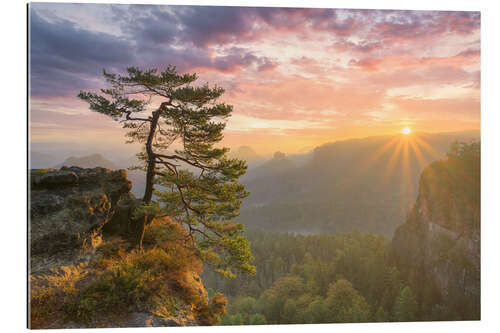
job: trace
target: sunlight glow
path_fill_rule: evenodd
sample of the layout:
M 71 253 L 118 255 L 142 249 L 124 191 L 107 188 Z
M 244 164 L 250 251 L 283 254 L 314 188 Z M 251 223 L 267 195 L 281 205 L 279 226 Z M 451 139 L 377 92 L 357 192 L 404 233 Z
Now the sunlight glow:
M 415 199 L 418 179 L 412 177 L 413 168 L 422 169 L 426 166 L 433 160 L 441 158 L 443 155 L 433 148 L 430 144 L 425 141 L 425 136 L 418 133 L 411 133 L 410 128 L 406 127 L 399 132 L 406 135 L 398 135 L 388 141 L 373 153 L 364 161 L 363 165 L 365 169 L 375 168 L 382 163 L 383 171 L 380 183 L 384 183 L 393 182 L 397 185 L 402 196 L 399 200 L 399 208 L 402 212 L 406 212 L 409 208 L 407 203 Z

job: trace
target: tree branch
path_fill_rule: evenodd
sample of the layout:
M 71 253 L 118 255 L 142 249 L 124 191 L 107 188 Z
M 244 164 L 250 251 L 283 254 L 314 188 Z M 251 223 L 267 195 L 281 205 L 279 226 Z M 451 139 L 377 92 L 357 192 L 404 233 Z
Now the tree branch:
M 217 170 L 217 168 L 215 167 L 210 166 L 201 164 L 199 163 L 193 162 L 176 154 L 172 155 L 154 154 L 158 157 L 162 157 L 168 159 L 180 160 L 192 166 L 202 169 L 208 169 Z
M 130 117 L 130 116 L 132 112 L 130 111 L 121 111 L 126 114 L 126 119 L 121 121 L 142 121 L 151 122 L 152 120 L 153 119 L 147 118 L 134 118 Z

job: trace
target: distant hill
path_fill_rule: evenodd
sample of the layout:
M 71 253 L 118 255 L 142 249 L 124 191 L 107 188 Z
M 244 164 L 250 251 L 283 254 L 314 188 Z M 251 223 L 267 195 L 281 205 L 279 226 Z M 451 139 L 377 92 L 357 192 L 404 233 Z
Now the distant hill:
M 255 150 L 248 146 L 240 146 L 240 147 L 229 150 L 231 151 L 227 154 L 231 158 L 235 158 L 246 161 L 249 168 L 252 168 L 256 166 L 265 161 L 265 158 L 259 155 Z
M 275 174 L 281 174 L 297 166 L 290 158 L 283 153 L 278 151 L 273 156 L 273 158 L 264 162 L 252 169 L 249 169 L 245 175 L 240 179 L 244 183 L 248 183 L 250 182 L 254 184 L 254 186 L 260 186 L 259 180 L 267 180 L 267 178 L 271 177 Z
M 241 146 L 236 149 L 230 151 L 229 155 L 232 157 L 248 160 L 252 160 L 261 158 L 251 147 L 247 146 Z
M 281 162 L 283 167 L 276 167 L 275 161 L 249 171 L 243 180 L 250 195 L 243 203 L 240 219 L 247 227 L 284 232 L 321 233 L 348 232 L 355 228 L 363 231 L 391 235 L 397 226 L 403 223 L 410 206 L 416 198 L 418 180 L 423 169 L 431 162 L 442 158 L 453 140 L 468 141 L 480 136 L 479 130 L 467 132 L 430 134 L 426 133 L 414 133 L 408 136 L 403 135 L 381 136 L 339 141 L 320 146 L 315 149 L 309 159 L 299 166 L 295 166 Z
M 54 166 L 54 168 L 59 168 L 63 166 L 76 166 L 84 168 L 88 168 L 101 167 L 113 170 L 120 168 L 116 164 L 106 159 L 100 154 L 93 154 L 88 156 L 78 157 L 68 157 L 65 161 Z

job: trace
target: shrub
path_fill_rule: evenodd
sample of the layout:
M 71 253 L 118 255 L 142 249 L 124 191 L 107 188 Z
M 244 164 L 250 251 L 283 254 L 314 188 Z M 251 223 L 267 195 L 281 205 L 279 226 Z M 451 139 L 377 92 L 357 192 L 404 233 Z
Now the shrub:
M 87 274 L 85 265 L 79 265 L 77 266 L 64 266 L 58 269 L 53 269 L 49 275 L 39 276 L 38 277 L 32 276 L 30 278 L 31 289 L 30 290 L 30 328 L 41 328 L 58 317 L 59 312 L 66 301 L 78 293 L 76 286 L 77 282 L 81 281 Z
M 78 295 L 69 302 L 64 305 L 63 310 L 68 320 L 76 320 L 82 322 L 89 323 L 91 319 L 97 316 L 119 315 L 121 313 L 126 311 L 130 306 L 146 300 L 154 293 L 155 289 L 153 282 L 153 277 L 150 271 L 141 269 L 133 265 L 125 264 L 112 267 L 101 274 L 94 280 L 89 283 L 79 291 Z

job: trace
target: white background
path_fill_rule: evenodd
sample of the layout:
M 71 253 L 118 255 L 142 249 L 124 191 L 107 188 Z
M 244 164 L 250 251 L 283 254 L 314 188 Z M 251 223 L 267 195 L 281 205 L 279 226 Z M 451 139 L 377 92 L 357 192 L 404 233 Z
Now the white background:
M 380 0 L 376 1 L 348 0 L 323 1 L 315 0 L 252 0 L 152 1 L 102 1 L 90 0 L 94 3 L 139 3 L 162 4 L 266 6 L 390 9 L 433 10 L 481 10 L 482 86 L 481 129 L 482 137 L 482 321 L 476 322 L 338 324 L 220 327 L 166 328 L 166 330 L 185 333 L 194 332 L 252 332 L 256 330 L 267 332 L 300 332 L 310 330 L 321 332 L 418 332 L 451 331 L 455 332 L 484 331 L 500 331 L 500 278 L 499 274 L 500 232 L 498 216 L 500 184 L 499 180 L 500 166 L 500 124 L 498 96 L 500 96 L 499 71 L 500 16 L 498 2 L 485 0 L 466 1 L 458 0 Z M 26 197 L 27 116 L 26 15 L 26 2 L 10 0 L 1 3 L 1 64 L 0 81 L 2 86 L 0 103 L 1 113 L 0 121 L 1 145 L 0 163 L 2 179 L 0 186 L 0 244 L 1 248 L 0 275 L 0 330 L 7 332 L 26 331 L 26 282 L 27 277 L 26 262 L 26 214 L 27 210 Z M 147 332 L 156 329 L 119 329 L 123 332 Z M 96 332 L 117 331 L 118 329 L 102 330 L 80 330 L 77 332 Z M 54 0 L 50 2 L 64 2 Z

